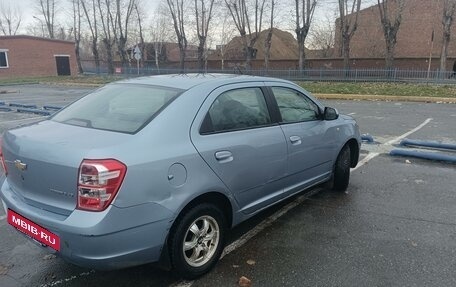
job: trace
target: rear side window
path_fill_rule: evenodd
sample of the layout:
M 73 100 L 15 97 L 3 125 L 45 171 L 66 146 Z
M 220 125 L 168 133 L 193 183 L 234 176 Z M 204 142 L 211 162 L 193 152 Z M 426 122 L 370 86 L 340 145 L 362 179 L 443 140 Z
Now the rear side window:
M 287 88 L 273 87 L 272 90 L 278 105 L 282 119 L 282 123 L 290 123 L 297 122 L 318 120 L 320 112 L 318 106 L 304 95 L 297 91 L 292 89 Z
M 181 90 L 155 86 L 124 84 L 111 84 L 97 90 L 72 104 L 54 116 L 51 120 L 63 123 L 97 129 L 107 130 L 126 133 L 135 133 L 143 127 L 181 92 Z
M 244 88 L 240 89 L 232 90 L 221 94 L 214 102 L 208 112 L 202 126 L 201 131 L 202 134 L 235 130 L 264 126 L 270 124 L 271 120 L 263 93 L 260 88 Z

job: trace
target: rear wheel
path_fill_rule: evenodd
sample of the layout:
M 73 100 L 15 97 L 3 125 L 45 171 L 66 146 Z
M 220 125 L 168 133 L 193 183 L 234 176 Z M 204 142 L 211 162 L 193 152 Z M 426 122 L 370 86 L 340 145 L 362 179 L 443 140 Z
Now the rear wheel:
M 226 220 L 224 214 L 216 205 L 205 203 L 196 206 L 187 211 L 179 218 L 170 235 L 170 253 L 173 266 L 178 273 L 183 277 L 187 279 L 194 279 L 208 272 L 217 262 L 221 255 L 224 245 L 224 239 L 226 227 Z
M 350 169 L 351 155 L 349 146 L 345 145 L 340 152 L 337 158 L 334 170 L 333 190 L 340 191 L 346 191 L 349 183 L 350 175 Z

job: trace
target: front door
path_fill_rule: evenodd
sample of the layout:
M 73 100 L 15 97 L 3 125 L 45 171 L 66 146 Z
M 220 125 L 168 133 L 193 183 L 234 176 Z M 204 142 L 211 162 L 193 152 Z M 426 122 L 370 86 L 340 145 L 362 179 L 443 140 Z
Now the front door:
M 271 89 L 277 103 L 281 117 L 280 125 L 287 141 L 288 149 L 287 185 L 290 187 L 284 191 L 288 194 L 295 192 L 329 177 L 331 173 L 333 163 L 332 161 L 334 137 L 332 129 L 328 129 L 327 122 L 321 119 L 321 113 L 319 107 L 309 98 L 299 91 L 290 87 L 272 87 Z
M 71 75 L 70 65 L 69 56 L 56 56 L 55 59 L 56 59 L 57 73 L 58 76 L 66 76 Z

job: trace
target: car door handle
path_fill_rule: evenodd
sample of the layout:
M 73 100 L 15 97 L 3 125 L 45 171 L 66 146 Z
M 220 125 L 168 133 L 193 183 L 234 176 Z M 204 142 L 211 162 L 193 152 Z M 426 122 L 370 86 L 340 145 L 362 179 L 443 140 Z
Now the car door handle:
M 234 159 L 232 153 L 229 151 L 219 151 L 215 153 L 215 158 L 221 163 L 231 162 Z
M 290 139 L 289 137 L 291 144 L 296 145 L 302 144 L 301 143 L 301 137 L 297 136 L 290 136 Z

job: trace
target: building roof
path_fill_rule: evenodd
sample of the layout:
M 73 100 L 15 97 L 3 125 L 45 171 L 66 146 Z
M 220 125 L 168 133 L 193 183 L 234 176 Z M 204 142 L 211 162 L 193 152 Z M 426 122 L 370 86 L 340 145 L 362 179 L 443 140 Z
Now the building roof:
M 46 41 L 59 43 L 74 44 L 76 43 L 72 41 L 70 41 L 57 39 L 53 39 L 49 38 L 41 37 L 26 35 L 12 35 L 10 36 L 0 36 L 0 40 L 15 39 L 26 39 L 42 41 Z

